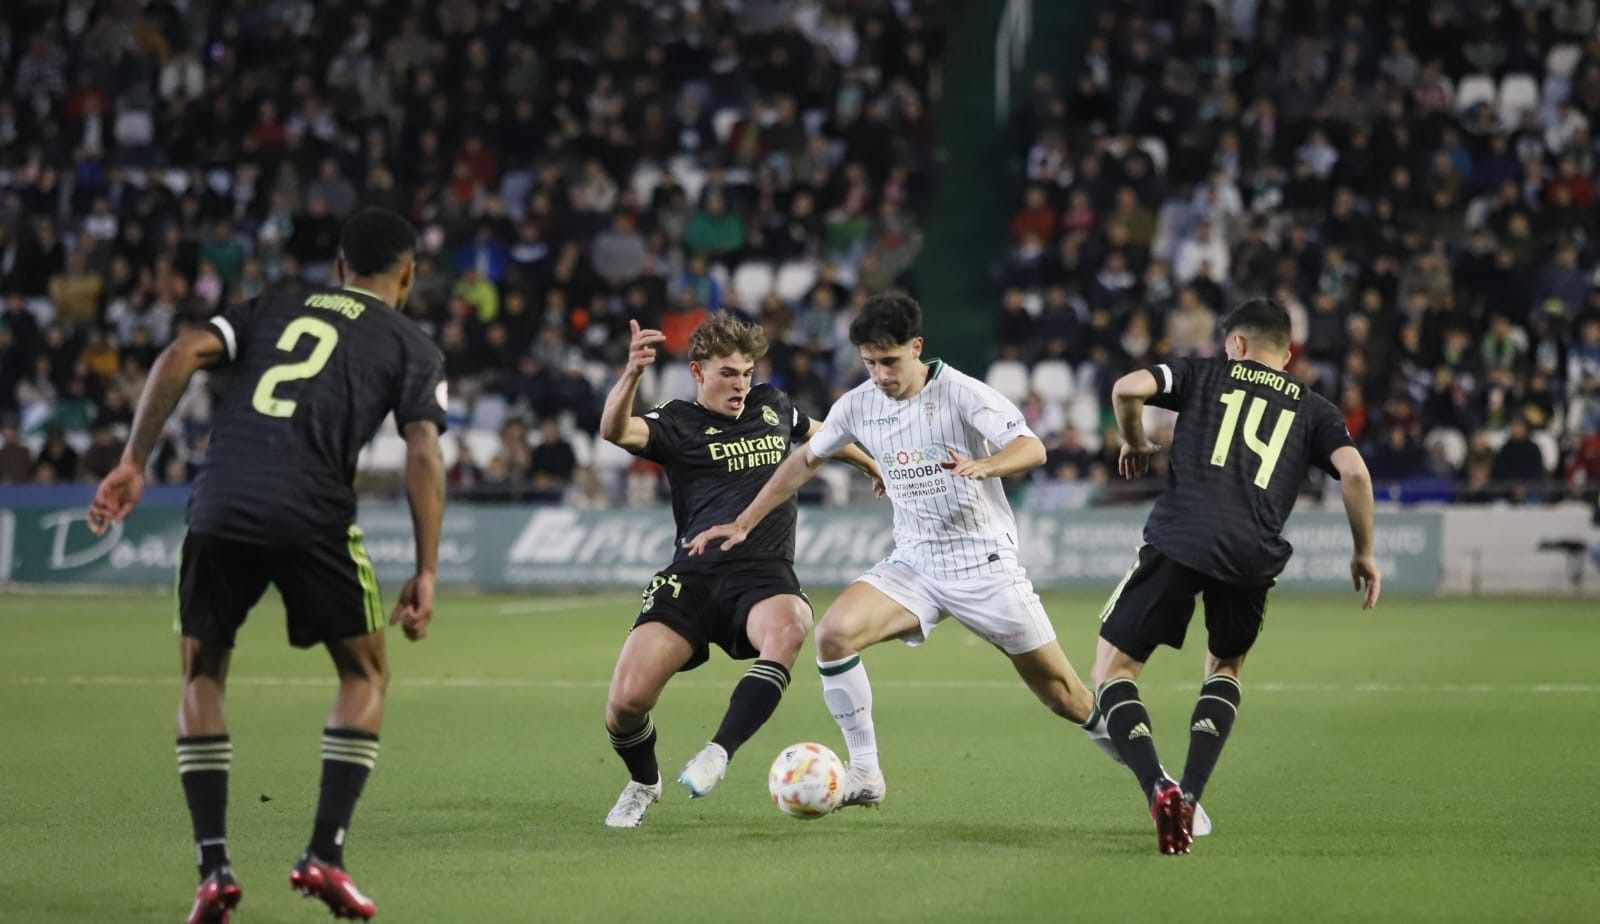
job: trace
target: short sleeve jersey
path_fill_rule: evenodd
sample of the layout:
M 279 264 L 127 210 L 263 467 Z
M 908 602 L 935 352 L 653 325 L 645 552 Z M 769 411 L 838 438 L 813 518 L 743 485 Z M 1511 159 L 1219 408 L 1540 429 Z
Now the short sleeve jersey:
M 1282 571 L 1293 550 L 1282 531 L 1311 465 L 1338 477 L 1331 458 L 1335 449 L 1353 444 L 1337 409 L 1308 385 L 1258 362 L 1187 358 L 1153 367 L 1159 393 L 1147 403 L 1178 412 L 1166 488 L 1155 504 L 1145 528 L 1144 540 L 1168 557 L 1215 578 L 1244 585 L 1266 583 Z
M 708 569 L 723 561 L 778 560 L 793 563 L 797 506 L 792 498 L 766 516 L 741 544 L 726 552 L 714 545 L 698 556 L 689 557 L 683 543 L 711 526 L 732 522 L 759 492 L 795 443 L 803 441 L 811 426 L 811 418 L 795 408 L 785 392 L 764 383 L 751 388 L 739 417 L 729 417 L 691 401 L 671 400 L 642 415 L 650 434 L 647 446 L 636 454 L 665 466 L 676 528 L 674 564 L 680 568 Z
M 247 542 L 287 545 L 323 531 L 344 529 L 356 520 L 354 484 L 358 454 L 391 412 L 401 430 L 415 421 L 430 421 L 444 431 L 443 353 L 414 324 L 371 293 L 346 288 L 291 295 L 265 295 L 225 310 L 207 323 L 227 349 L 222 372 L 226 382 L 213 416 L 213 428 L 204 464 L 190 496 L 188 526 L 196 532 Z
M 895 557 L 932 576 L 958 577 L 1001 572 L 1010 567 L 1017 548 L 1017 527 L 1000 479 L 973 480 L 956 476 L 942 466 L 957 453 L 967 458 L 986 458 L 1018 438 L 1034 436 L 1018 407 L 992 388 L 938 360 L 932 360 L 923 389 L 903 401 L 889 398 L 868 379 L 836 401 L 810 445 L 814 455 L 830 456 L 851 443 L 860 443 L 878 463 L 894 511 Z

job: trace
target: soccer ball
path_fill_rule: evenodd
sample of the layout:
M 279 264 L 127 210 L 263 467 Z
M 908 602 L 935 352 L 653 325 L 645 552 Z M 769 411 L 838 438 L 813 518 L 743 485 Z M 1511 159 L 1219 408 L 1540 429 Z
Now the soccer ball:
M 826 746 L 810 742 L 794 744 L 783 749 L 774 761 L 769 772 L 769 790 L 775 805 L 785 814 L 798 819 L 816 819 L 831 813 L 839 806 L 846 769 L 839 757 Z

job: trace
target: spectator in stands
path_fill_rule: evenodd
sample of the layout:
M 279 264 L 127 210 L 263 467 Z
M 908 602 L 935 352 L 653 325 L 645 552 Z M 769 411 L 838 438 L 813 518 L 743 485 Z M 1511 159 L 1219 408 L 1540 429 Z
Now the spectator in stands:
M 34 461 L 30 452 L 20 437 L 18 421 L 13 417 L 9 416 L 0 421 L 0 484 L 13 484 L 25 482 L 31 478 Z
M 1491 475 L 1493 481 L 1505 486 L 1516 500 L 1524 500 L 1533 492 L 1537 492 L 1549 478 L 1541 449 L 1529 436 L 1529 425 L 1520 415 L 1512 419 L 1507 431 L 1507 438 L 1495 455 Z
M 561 492 L 573 482 L 578 466 L 576 454 L 571 443 L 563 437 L 558 421 L 547 417 L 540 425 L 540 441 L 531 451 L 528 467 L 530 481 L 537 494 L 553 499 L 559 499 Z
M 1048 450 L 1045 465 L 1037 471 L 1043 473 L 1042 477 L 1060 480 L 1076 480 L 1088 478 L 1095 459 L 1094 454 L 1083 445 L 1080 435 L 1074 426 L 1068 425 L 1060 430 L 1055 445 Z

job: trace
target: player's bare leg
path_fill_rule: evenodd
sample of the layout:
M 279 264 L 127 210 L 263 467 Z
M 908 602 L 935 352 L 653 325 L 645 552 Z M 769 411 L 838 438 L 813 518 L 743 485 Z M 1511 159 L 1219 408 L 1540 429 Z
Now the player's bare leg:
M 1058 643 L 1052 641 L 1032 651 L 1009 656 L 1020 677 L 1041 702 L 1054 713 L 1081 726 L 1090 719 L 1093 708 L 1093 696 L 1078 675 Z
M 1227 658 L 1220 658 L 1208 651 L 1205 660 L 1205 675 L 1199 697 L 1191 717 L 1189 751 L 1180 785 L 1184 796 L 1185 824 L 1195 836 L 1209 835 L 1211 828 L 1210 820 L 1199 806 L 1202 795 L 1233 726 L 1241 700 L 1242 689 L 1239 678 L 1246 655 Z
M 792 667 L 811 625 L 811 609 L 805 598 L 792 594 L 781 594 L 761 600 L 751 608 L 746 620 L 746 636 L 758 653 L 757 660 L 734 688 L 728 708 L 718 730 L 709 743 L 688 762 L 678 779 L 692 797 L 704 797 L 723 778 L 733 755 L 772 715 L 789 683 Z
M 322 900 L 336 917 L 370 919 L 377 911 L 375 904 L 362 894 L 344 868 L 345 837 L 359 797 L 377 759 L 384 704 L 390 677 L 383 632 L 375 632 L 325 643 L 340 681 L 322 738 L 322 768 L 320 794 L 310 843 L 290 874 L 291 886 L 304 895 Z
M 191 816 L 201 881 L 188 920 L 189 924 L 224 924 L 242 898 L 242 891 L 233 876 L 226 849 L 226 817 L 228 782 L 232 751 L 224 719 L 223 702 L 232 649 L 186 636 L 180 638 L 180 657 L 183 683 L 176 723 L 179 772 Z
M 914 613 L 867 582 L 851 582 L 829 608 L 816 628 L 818 668 L 821 674 L 825 702 L 844 735 L 849 753 L 848 770 L 840 806 L 857 805 L 875 806 L 883 801 L 887 790 L 879 764 L 872 712 L 872 689 L 859 653 L 871 645 L 918 629 L 920 622 Z
M 1137 679 L 1145 665 L 1104 638 L 1099 638 L 1093 677 L 1096 687 L 1096 706 L 1104 718 L 1109 735 L 1123 761 L 1138 779 L 1141 791 L 1149 801 L 1150 812 L 1157 828 L 1158 848 L 1162 854 L 1186 854 L 1193 838 L 1187 825 L 1182 790 L 1164 771 L 1157 756 L 1149 714 L 1139 697 Z
M 631 779 L 605 820 L 608 827 L 636 827 L 642 822 L 646 809 L 660 797 L 661 781 L 655 749 L 656 735 L 651 713 L 668 681 L 693 655 L 694 649 L 686 639 L 663 624 L 652 622 L 636 626 L 627 637 L 615 667 L 609 690 L 605 716 L 605 725 L 613 747 L 627 766 Z

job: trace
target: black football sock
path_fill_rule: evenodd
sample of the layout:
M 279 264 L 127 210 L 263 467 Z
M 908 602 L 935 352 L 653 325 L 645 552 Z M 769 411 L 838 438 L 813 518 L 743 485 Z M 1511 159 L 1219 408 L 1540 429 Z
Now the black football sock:
M 1205 680 L 1191 718 L 1190 743 L 1181 785 L 1184 791 L 1198 801 L 1219 758 L 1235 720 L 1242 695 L 1241 688 L 1237 680 L 1227 675 L 1215 674 Z
M 175 742 L 180 777 L 191 817 L 194 839 L 197 846 L 197 860 L 199 875 L 202 880 L 218 868 L 230 865 L 226 847 L 226 816 L 228 784 L 232 753 L 229 735 L 179 737 Z
M 607 728 L 612 746 L 627 767 L 632 780 L 647 785 L 654 785 L 661 779 L 655 749 L 657 735 L 652 717 L 647 717 L 644 725 L 632 731 L 620 733 Z
M 722 747 L 731 758 L 735 751 L 757 731 L 774 712 L 790 680 L 790 673 L 782 664 L 770 660 L 757 660 L 736 686 L 730 698 L 729 706 L 718 730 L 711 740 Z
M 1097 705 L 1107 724 L 1107 730 L 1118 753 L 1137 778 L 1142 791 L 1148 799 L 1157 785 L 1165 778 L 1156 751 L 1149 714 L 1140 699 L 1137 685 L 1132 679 L 1116 678 L 1102 684 L 1097 695 Z
M 346 728 L 325 728 L 322 740 L 322 773 L 320 793 L 313 832 L 308 850 L 320 860 L 342 867 L 345 836 L 358 800 L 377 759 L 379 747 L 378 736 L 360 729 Z

